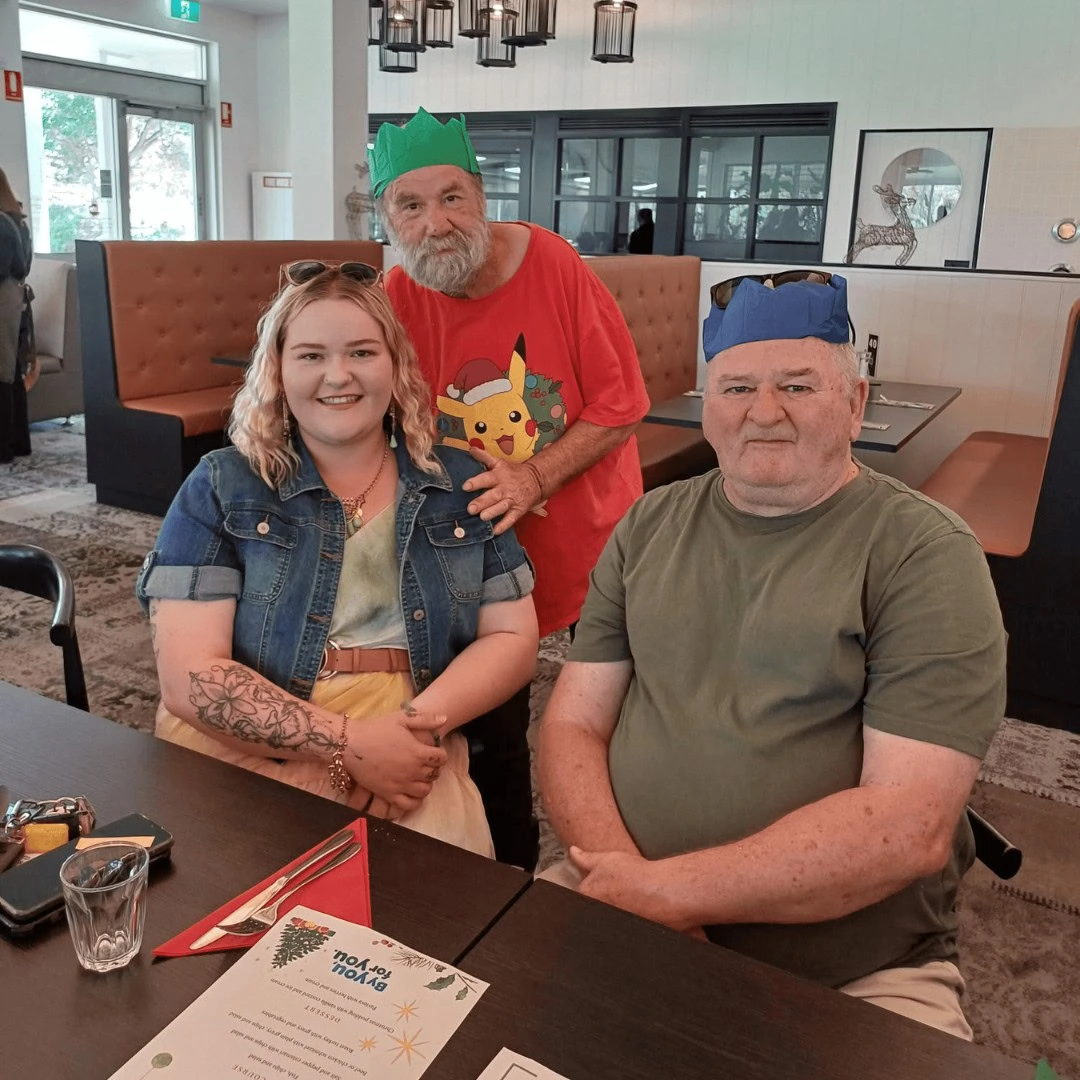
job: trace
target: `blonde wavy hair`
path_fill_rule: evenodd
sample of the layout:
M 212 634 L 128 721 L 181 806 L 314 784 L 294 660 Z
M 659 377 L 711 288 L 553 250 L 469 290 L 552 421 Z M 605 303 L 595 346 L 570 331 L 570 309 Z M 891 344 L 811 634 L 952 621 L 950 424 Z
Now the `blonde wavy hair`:
M 301 461 L 290 439 L 285 438 L 283 413 L 284 395 L 281 370 L 284 341 L 289 324 L 309 304 L 322 299 L 347 299 L 375 320 L 382 332 L 393 362 L 392 401 L 411 461 L 422 471 L 435 475 L 443 470 L 433 453 L 434 435 L 429 391 L 420 371 L 415 350 L 381 287 L 355 281 L 333 269 L 298 285 L 288 284 L 280 291 L 258 322 L 256 346 L 242 386 L 235 397 L 227 432 L 234 445 L 267 484 L 274 487 L 297 472 Z

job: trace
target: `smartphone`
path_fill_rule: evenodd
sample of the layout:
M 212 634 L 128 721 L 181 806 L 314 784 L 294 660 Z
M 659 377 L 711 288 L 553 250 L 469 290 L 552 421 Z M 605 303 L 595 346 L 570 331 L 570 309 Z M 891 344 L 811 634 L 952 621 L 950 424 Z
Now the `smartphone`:
M 0 930 L 14 937 L 26 935 L 51 922 L 62 915 L 65 906 L 58 872 L 64 860 L 76 850 L 77 839 L 0 874 Z M 134 813 L 90 831 L 90 837 L 152 836 L 153 840 L 148 854 L 151 862 L 169 857 L 173 843 L 172 834 L 141 814 Z

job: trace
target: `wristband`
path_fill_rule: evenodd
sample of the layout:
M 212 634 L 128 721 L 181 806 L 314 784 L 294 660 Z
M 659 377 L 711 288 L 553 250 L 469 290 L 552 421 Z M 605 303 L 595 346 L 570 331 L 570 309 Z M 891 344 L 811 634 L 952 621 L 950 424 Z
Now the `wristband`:
M 543 479 L 539 470 L 530 459 L 522 463 L 531 473 L 537 485 L 541 503 L 546 499 Z

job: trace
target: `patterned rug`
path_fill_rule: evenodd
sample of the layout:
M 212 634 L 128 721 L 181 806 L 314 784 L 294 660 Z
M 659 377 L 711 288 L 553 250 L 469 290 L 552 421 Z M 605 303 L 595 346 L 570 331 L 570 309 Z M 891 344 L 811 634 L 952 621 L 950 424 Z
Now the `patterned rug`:
M 969 992 L 967 1011 L 978 1041 L 1028 1063 L 1046 1054 L 1062 1077 L 1080 1077 L 1080 872 L 1080 736 L 1007 719 L 987 756 L 972 802 L 1025 852 L 1024 868 L 1013 882 L 1001 883 L 979 863 L 967 877 L 961 896 L 961 945 Z M 151 731 L 157 699 L 157 683 L 147 624 L 134 597 L 134 580 L 161 523 L 156 517 L 99 506 L 85 480 L 85 445 L 80 421 L 67 428 L 55 421 L 32 428 L 33 456 L 0 471 L 0 543 L 34 543 L 62 557 L 76 581 L 78 630 L 92 712 L 141 730 Z M 47 641 L 51 606 L 38 599 L 0 589 L 0 678 L 62 700 L 63 686 L 60 652 Z M 532 697 L 532 737 L 569 645 L 566 634 L 559 634 L 544 640 Z M 536 799 L 542 826 L 542 867 L 561 857 L 561 848 Z

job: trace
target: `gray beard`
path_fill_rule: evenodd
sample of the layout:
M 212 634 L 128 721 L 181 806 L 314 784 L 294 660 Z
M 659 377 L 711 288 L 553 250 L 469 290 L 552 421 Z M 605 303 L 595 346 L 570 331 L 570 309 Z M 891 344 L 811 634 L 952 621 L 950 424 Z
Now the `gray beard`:
M 399 253 L 402 267 L 409 276 L 421 286 L 453 296 L 464 296 L 470 284 L 482 268 L 489 254 L 491 245 L 491 228 L 486 218 L 471 233 L 455 232 L 444 238 L 428 238 L 413 246 L 407 246 L 397 236 L 390 236 Z M 439 249 L 449 245 L 454 249 L 448 253 L 439 253 Z

